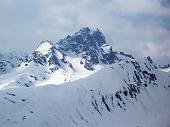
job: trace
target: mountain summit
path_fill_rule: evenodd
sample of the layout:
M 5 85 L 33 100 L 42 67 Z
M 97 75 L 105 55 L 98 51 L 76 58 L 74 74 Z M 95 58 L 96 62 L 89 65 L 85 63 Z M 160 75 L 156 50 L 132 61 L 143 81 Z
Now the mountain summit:
M 113 52 L 112 47 L 107 44 L 106 43 L 104 35 L 103 35 L 99 29 L 95 30 L 93 30 L 88 27 L 84 27 L 77 32 L 71 36 L 69 35 L 64 39 L 60 40 L 57 44 L 56 42 L 56 47 L 63 52 L 68 56 L 70 56 L 70 52 L 75 55 L 81 58 L 80 64 L 84 64 L 84 67 L 89 70 L 94 70 L 94 66 L 98 64 L 111 64 L 115 62 L 120 60 L 121 59 L 117 57 L 117 53 L 115 52 Z M 121 54 L 121 56 L 126 56 L 123 54 Z
M 70 63 L 71 66 L 73 66 L 69 60 L 68 57 L 72 59 L 76 58 L 80 59 L 77 64 L 81 64 L 85 69 L 90 70 L 95 70 L 95 66 L 98 65 L 105 65 L 114 63 L 114 62 L 122 60 L 123 56 L 126 60 L 126 58 L 134 58 L 130 55 L 126 54 L 122 52 L 121 53 L 113 52 L 112 47 L 107 44 L 106 43 L 104 35 L 101 33 L 99 29 L 95 30 L 93 30 L 88 27 L 84 27 L 77 32 L 71 36 L 69 35 L 55 44 L 54 45 L 52 41 L 43 41 L 33 53 L 28 57 L 27 56 L 26 62 L 34 61 L 35 63 L 40 64 L 46 66 L 50 66 L 51 64 L 59 66 L 64 63 Z

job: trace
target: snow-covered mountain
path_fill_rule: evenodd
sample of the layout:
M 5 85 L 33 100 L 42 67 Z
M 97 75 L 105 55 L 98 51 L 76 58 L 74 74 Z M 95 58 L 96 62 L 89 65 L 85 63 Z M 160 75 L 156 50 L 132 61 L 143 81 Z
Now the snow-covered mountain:
M 47 40 L 42 42 L 33 53 L 27 56 L 20 66 L 11 72 L 0 76 L 0 127 L 72 127 L 142 127 L 169 127 L 170 111 L 169 112 L 170 102 L 170 77 L 169 73 L 163 71 L 157 67 L 150 57 L 144 58 L 135 58 L 131 55 L 120 52 L 116 52 L 106 43 L 104 35 L 98 30 L 93 30 L 87 27 L 86 27 L 70 36 L 70 35 L 56 43 Z
M 170 78 L 165 72 L 155 69 L 154 65 L 149 62 L 148 59 L 140 59 L 138 60 L 126 60 L 107 66 L 90 76 L 86 78 L 56 86 L 57 85 L 49 85 L 38 87 L 11 89 L 4 90 L 0 92 L 0 109 L 4 109 L 0 113 L 0 126 L 5 127 L 28 127 L 32 126 L 39 127 L 43 126 L 46 127 L 76 127 L 74 126 L 83 127 L 114 127 L 112 126 L 121 127 L 168 127 L 170 124 L 169 120 L 170 118 L 170 110 L 169 112 L 170 102 L 169 98 L 170 94 Z
M 87 27 L 83 27 L 85 28 L 80 29 L 80 31 L 71 36 L 68 35 L 65 39 L 60 40 L 56 45 L 57 48 L 66 54 L 66 56 L 73 57 L 78 57 L 82 60 L 80 60 L 80 64 L 84 64 L 84 67 L 89 70 L 94 70 L 94 66 L 98 64 L 111 64 L 124 58 L 133 58 L 131 55 L 125 54 L 122 52 L 121 53 L 113 52 L 112 47 L 110 46 L 106 43 L 104 35 L 101 33 L 99 29 L 95 30 L 93 30 Z M 120 55 L 119 57 L 117 56 Z
M 65 38 L 54 44 L 53 42 L 48 40 L 42 42 L 32 54 L 28 55 L 25 60 L 16 70 L 11 73 L 4 75 L 0 77 L 0 88 L 19 87 L 23 86 L 26 87 L 41 85 L 52 84 L 61 84 L 63 83 L 77 80 L 81 78 L 84 78 L 94 73 L 102 68 L 107 65 L 109 65 L 122 60 L 129 59 L 134 59 L 132 55 L 126 54 L 122 52 L 113 52 L 112 47 L 106 44 L 105 38 L 103 34 L 98 30 L 93 30 L 87 27 L 84 27 L 74 34 L 75 35 L 69 36 L 69 35 Z
M 21 53 L 14 51 L 16 52 L 12 51 L 14 52 L 4 53 L 0 53 L 0 75 L 5 74 L 11 71 L 15 68 L 19 66 L 19 64 L 23 62 L 25 58 L 25 54 Z

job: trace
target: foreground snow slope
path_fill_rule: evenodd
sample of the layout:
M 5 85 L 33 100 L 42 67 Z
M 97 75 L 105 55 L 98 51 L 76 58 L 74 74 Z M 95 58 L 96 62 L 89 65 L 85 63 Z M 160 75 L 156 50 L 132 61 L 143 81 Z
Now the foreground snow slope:
M 35 87 L 15 89 L 9 89 L 0 91 L 0 127 L 71 127 L 134 127 L 169 127 L 170 111 L 169 109 L 170 105 L 170 78 L 166 73 L 156 69 L 152 63 L 146 59 L 140 60 L 127 60 L 107 66 L 94 74 L 84 79 L 77 80 L 77 81 L 56 86 L 57 85 L 49 85 L 41 87 Z

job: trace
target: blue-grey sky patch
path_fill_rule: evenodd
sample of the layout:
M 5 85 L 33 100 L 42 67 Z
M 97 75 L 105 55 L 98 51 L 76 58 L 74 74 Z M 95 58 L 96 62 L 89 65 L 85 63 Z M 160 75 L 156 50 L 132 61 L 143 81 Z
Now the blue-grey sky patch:
M 79 30 L 81 27 L 88 26 L 94 28 L 99 28 L 104 34 L 108 43 L 112 45 L 114 50 L 123 51 L 130 53 L 136 54 L 138 56 L 151 56 L 155 60 L 162 63 L 170 63 L 170 4 L 169 0 L 100 0 L 80 0 L 82 1 L 74 0 L 35 0 L 24 1 L 22 0 L 0 0 L 0 52 L 9 51 L 7 50 L 14 49 L 29 52 L 33 51 L 38 45 L 42 40 L 52 40 L 56 42 L 60 39 Z

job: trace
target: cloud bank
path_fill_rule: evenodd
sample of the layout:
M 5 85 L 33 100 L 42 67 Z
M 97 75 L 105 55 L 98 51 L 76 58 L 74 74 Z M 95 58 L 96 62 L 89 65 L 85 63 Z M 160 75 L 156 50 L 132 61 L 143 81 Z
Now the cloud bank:
M 40 41 L 49 39 L 52 40 L 57 41 L 61 38 L 63 38 L 69 34 L 72 34 L 77 31 L 82 27 L 87 26 L 94 28 L 99 28 L 104 34 L 108 43 L 112 45 L 114 50 L 123 51 L 134 54 L 137 56 L 151 56 L 155 60 L 162 63 L 170 63 L 170 1 L 168 0 L 99 0 L 80 0 L 82 1 L 74 0 L 61 0 L 63 1 L 55 0 L 31 0 L 27 1 L 19 0 L 0 0 L 0 18 L 1 16 L 0 25 L 0 51 L 8 50 L 13 49 L 31 52 L 35 48 L 36 48 Z

